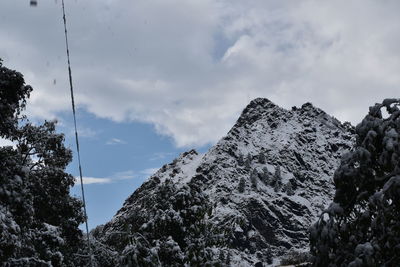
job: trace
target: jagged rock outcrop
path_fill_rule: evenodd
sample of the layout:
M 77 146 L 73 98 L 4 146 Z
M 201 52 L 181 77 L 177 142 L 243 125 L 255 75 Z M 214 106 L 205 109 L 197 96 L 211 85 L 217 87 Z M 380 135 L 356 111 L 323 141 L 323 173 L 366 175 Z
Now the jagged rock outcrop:
M 107 262 L 99 260 L 103 266 L 116 264 L 156 266 L 161 264 L 169 266 L 192 265 L 250 266 L 277 263 L 279 258 L 291 250 L 308 250 L 308 229 L 317 216 L 332 198 L 334 191 L 332 180 L 333 174 L 338 165 L 342 154 L 350 149 L 354 140 L 354 129 L 349 123 L 344 124 L 309 103 L 289 111 L 277 106 L 267 99 L 257 98 L 249 104 L 229 133 L 205 154 L 199 154 L 194 150 L 184 153 L 173 162 L 162 167 L 126 200 L 123 206 L 109 223 L 95 229 L 92 234 L 95 240 L 95 251 L 100 259 L 108 258 Z

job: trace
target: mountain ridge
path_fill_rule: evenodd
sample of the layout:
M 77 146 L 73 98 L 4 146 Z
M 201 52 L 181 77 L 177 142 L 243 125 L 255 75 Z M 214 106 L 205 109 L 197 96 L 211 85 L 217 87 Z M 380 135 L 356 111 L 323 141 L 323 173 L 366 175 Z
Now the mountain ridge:
M 354 129 L 350 124 L 341 122 L 309 103 L 304 104 L 301 108 L 283 109 L 267 99 L 257 98 L 250 102 L 230 131 L 204 155 L 193 150 L 183 153 L 171 163 L 163 166 L 126 200 L 123 206 L 108 224 L 98 227 L 93 232 L 94 239 L 114 252 L 118 252 L 124 264 L 155 265 L 161 263 L 172 265 L 220 264 L 224 266 L 234 265 L 251 266 L 255 264 L 275 264 L 290 250 L 305 251 L 308 243 L 307 228 L 332 198 L 334 192 L 332 181 L 333 171 L 339 164 L 340 156 L 349 150 L 354 140 Z M 163 257 L 167 250 L 174 257 Z M 127 233 L 116 236 L 113 232 Z

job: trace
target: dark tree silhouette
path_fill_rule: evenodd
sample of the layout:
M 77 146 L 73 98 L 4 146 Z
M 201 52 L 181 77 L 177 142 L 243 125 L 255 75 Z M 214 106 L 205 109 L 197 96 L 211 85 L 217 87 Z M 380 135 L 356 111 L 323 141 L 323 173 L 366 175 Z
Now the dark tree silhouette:
M 33 125 L 21 115 L 32 88 L 26 85 L 21 74 L 3 67 L 0 60 L 0 136 L 14 142 L 14 146 L 0 147 L 0 261 L 7 266 L 73 266 L 74 255 L 81 243 L 81 232 L 78 227 L 83 220 L 83 216 L 81 211 L 82 205 L 80 201 L 70 196 L 68 191 L 74 182 L 74 178 L 65 172 L 65 168 L 72 158 L 72 152 L 64 146 L 64 135 L 55 132 L 55 122 L 46 122 L 42 125 L 38 126 Z
M 26 101 L 29 97 L 30 93 L 32 89 L 29 85 L 25 85 L 23 77 L 20 73 L 13 70 L 7 68 L 2 65 L 2 61 L 0 58 L 0 137 L 13 138 L 13 134 L 17 126 L 20 116 L 21 111 L 26 107 Z
M 400 99 L 385 99 L 382 104 L 377 104 L 369 109 L 369 113 L 356 128 L 357 140 L 354 150 L 343 157 L 340 167 L 335 171 L 334 180 L 336 191 L 333 203 L 323 212 L 318 221 L 311 229 L 311 250 L 315 257 L 314 265 L 319 266 L 397 266 L 400 262 L 400 163 L 400 147 L 399 143 L 400 133 Z M 381 115 L 384 108 L 388 114 L 386 118 Z
M 246 184 L 245 179 L 243 177 L 239 180 L 238 189 L 238 190 L 240 193 L 244 193 Z

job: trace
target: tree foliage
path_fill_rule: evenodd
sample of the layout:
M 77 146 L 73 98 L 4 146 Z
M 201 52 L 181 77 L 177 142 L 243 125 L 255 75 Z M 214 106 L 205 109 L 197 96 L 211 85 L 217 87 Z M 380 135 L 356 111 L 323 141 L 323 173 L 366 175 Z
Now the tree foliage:
M 369 109 L 369 113 L 356 128 L 357 140 L 354 150 L 343 157 L 340 167 L 335 171 L 334 180 L 336 190 L 333 203 L 323 212 L 318 221 L 311 229 L 311 250 L 315 257 L 314 265 L 320 266 L 397 266 L 400 261 L 399 247 L 400 241 L 400 147 L 399 141 L 400 135 L 400 99 L 385 99 L 382 104 L 377 104 Z M 388 117 L 382 117 L 382 110 L 386 110 Z
M 249 152 L 246 157 L 246 159 L 244 165 L 246 170 L 249 171 L 251 170 L 252 158 L 251 154 Z
M 283 187 L 283 191 L 287 193 L 286 194 L 290 196 L 294 195 L 294 193 L 293 186 L 291 181 L 288 181 Z
M 238 164 L 239 166 L 243 166 L 244 164 L 244 156 L 241 152 L 238 157 Z
M 74 182 L 74 178 L 65 172 L 65 168 L 72 158 L 72 152 L 64 146 L 64 135 L 55 132 L 55 122 L 46 122 L 42 125 L 38 126 L 33 125 L 21 115 L 32 88 L 26 85 L 21 74 L 3 67 L 0 60 L 0 136 L 13 141 L 14 146 L 0 147 L 0 261 L 7 266 L 64 266 L 73 265 L 73 253 L 77 251 L 81 241 L 81 232 L 78 227 L 83 220 L 81 209 L 82 205 L 80 201 L 70 196 L 68 191 Z
M 277 192 L 281 190 L 282 184 L 282 179 L 281 170 L 279 165 L 278 164 L 275 168 L 275 172 L 272 180 L 271 181 L 271 186 L 275 187 L 274 188 L 274 191 Z
M 263 152 L 259 152 L 261 153 L 258 155 L 258 160 L 260 164 L 265 164 L 266 162 L 266 158 L 264 153 Z
M 22 75 L 18 72 L 7 68 L 2 65 L 2 61 L 0 58 L 0 137 L 12 137 L 13 130 L 17 127 L 18 121 L 21 111 L 25 108 L 27 99 L 29 98 L 30 93 L 32 89 L 29 85 L 25 85 L 25 83 Z
M 238 184 L 238 189 L 239 193 L 244 193 L 246 185 L 246 183 L 244 177 L 241 177 Z
M 208 248 L 215 242 L 210 231 L 210 226 L 205 222 L 205 218 L 211 210 L 210 203 L 206 197 L 201 191 L 199 185 L 194 182 L 181 188 L 177 188 L 170 180 L 166 180 L 163 184 L 157 187 L 154 197 L 154 202 L 152 201 L 149 214 L 144 217 L 127 220 L 122 235 L 116 234 L 115 238 L 118 245 L 115 249 L 122 252 L 119 261 L 119 266 L 181 266 L 185 265 L 196 266 L 203 266 L 208 262 L 212 262 L 213 254 L 212 250 Z
M 252 169 L 254 170 L 252 171 L 250 177 L 251 185 L 254 190 L 257 190 L 258 181 L 258 177 L 259 175 L 256 169 Z
M 270 181 L 270 175 L 269 171 L 267 167 L 263 167 L 262 172 L 260 174 L 260 178 L 262 182 L 266 185 L 269 185 Z

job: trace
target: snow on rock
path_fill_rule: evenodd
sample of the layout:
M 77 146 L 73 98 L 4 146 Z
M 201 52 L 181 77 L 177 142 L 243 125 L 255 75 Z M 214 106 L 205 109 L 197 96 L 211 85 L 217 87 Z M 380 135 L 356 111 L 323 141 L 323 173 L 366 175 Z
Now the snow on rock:
M 160 170 L 156 172 L 153 176 L 157 176 L 160 178 L 160 182 L 165 182 L 165 180 L 169 178 L 173 179 L 175 184 L 179 185 L 183 185 L 188 183 L 193 176 L 195 175 L 197 167 L 199 166 L 203 156 L 202 154 L 198 154 L 195 150 L 191 150 L 182 154 L 170 164 L 163 166 Z
M 221 263 L 228 266 L 253 266 L 257 263 L 273 264 L 289 250 L 305 250 L 308 246 L 308 228 L 319 213 L 329 204 L 334 192 L 332 177 L 342 155 L 351 148 L 354 138 L 354 128 L 348 123 L 343 124 L 320 109 L 307 102 L 300 108 L 288 110 L 279 107 L 267 99 L 257 98 L 249 104 L 228 134 L 202 156 L 193 150 L 182 154 L 170 164 L 165 165 L 152 176 L 126 200 L 123 206 L 110 222 L 94 231 L 95 238 L 113 250 L 121 252 L 128 244 L 126 236 L 132 235 L 140 246 L 147 246 L 159 258 L 153 259 L 144 252 L 138 250 L 124 257 L 139 262 L 138 257 L 144 257 L 145 263 L 157 265 L 159 261 L 169 264 Z M 171 258 L 163 259 L 163 247 L 170 247 L 171 238 L 175 243 L 175 262 L 168 262 Z M 138 233 L 146 239 L 146 245 L 136 237 Z M 173 222 L 176 227 L 175 232 L 171 231 L 169 222 Z M 125 238 L 113 233 L 125 231 Z M 240 190 L 239 181 L 244 180 L 244 185 Z

